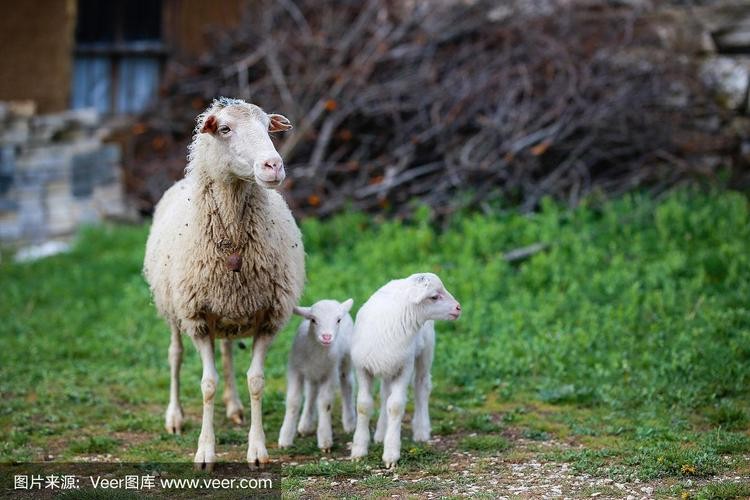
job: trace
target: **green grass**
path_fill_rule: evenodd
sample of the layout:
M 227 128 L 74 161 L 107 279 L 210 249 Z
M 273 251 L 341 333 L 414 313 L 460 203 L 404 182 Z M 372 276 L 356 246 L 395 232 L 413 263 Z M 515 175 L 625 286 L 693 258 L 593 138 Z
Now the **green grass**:
M 747 198 L 738 193 L 681 191 L 656 202 L 642 196 L 629 196 L 603 205 L 585 204 L 572 212 L 547 201 L 539 213 L 527 216 L 499 210 L 489 216 L 466 212 L 438 225 L 424 207 L 413 221 L 383 221 L 366 214 L 347 213 L 325 221 L 303 220 L 308 279 L 303 301 L 306 305 L 321 298 L 355 298 L 354 312 L 385 281 L 419 271 L 435 271 L 462 304 L 465 315 L 457 322 L 439 324 L 431 403 L 434 434 L 452 439 L 456 447 L 498 454 L 517 436 L 539 441 L 567 439 L 585 445 L 581 451 L 546 451 L 544 456 L 573 462 L 578 470 L 645 478 L 707 476 L 739 466 L 739 455 L 748 453 L 750 382 L 750 211 Z M 189 414 L 183 437 L 166 436 L 161 426 L 169 381 L 167 363 L 168 329 L 156 314 L 140 270 L 148 227 L 93 227 L 80 233 L 73 252 L 26 265 L 13 264 L 6 250 L 0 265 L 0 397 L 1 460 L 71 459 L 104 452 L 128 460 L 190 460 L 199 434 L 201 364 L 187 341 L 182 377 L 183 406 Z M 285 364 L 297 318 L 276 339 L 268 358 L 264 407 L 267 441 L 274 443 L 284 410 Z M 309 462 L 285 469 L 291 476 L 362 477 L 379 464 L 380 448 L 374 446 L 368 463 Z M 406 470 L 447 471 L 447 451 L 414 445 L 405 438 L 403 460 Z M 216 423 L 219 448 L 242 454 L 247 428 L 232 429 L 218 403 Z M 508 263 L 501 257 L 505 251 L 541 241 L 550 247 L 522 262 Z M 318 458 L 314 437 L 298 440 L 290 455 Z M 250 351 L 235 352 L 237 378 L 242 388 Z M 346 455 L 345 437 L 337 427 L 335 455 Z

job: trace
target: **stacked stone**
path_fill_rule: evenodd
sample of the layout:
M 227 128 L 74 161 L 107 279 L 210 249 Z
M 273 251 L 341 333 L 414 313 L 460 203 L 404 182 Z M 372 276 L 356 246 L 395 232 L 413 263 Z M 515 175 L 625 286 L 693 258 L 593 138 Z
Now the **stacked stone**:
M 105 132 L 97 112 L 91 109 L 73 110 L 51 115 L 36 115 L 33 103 L 29 102 L 0 103 L 0 242 L 39 242 L 72 234 L 82 224 L 95 223 L 109 217 L 122 217 L 128 212 L 123 194 L 119 146 L 103 143 L 102 138 Z

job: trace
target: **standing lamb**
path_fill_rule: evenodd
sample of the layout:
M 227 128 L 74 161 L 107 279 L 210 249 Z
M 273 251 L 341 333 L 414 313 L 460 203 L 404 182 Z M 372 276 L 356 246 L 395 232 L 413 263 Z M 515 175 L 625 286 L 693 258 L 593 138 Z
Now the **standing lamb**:
M 304 318 L 299 327 L 290 353 L 287 380 L 286 411 L 278 442 L 280 449 L 291 446 L 302 400 L 302 389 L 304 385 L 305 398 L 302 416 L 297 430 L 303 435 L 312 433 L 315 410 L 317 405 L 318 421 L 317 433 L 318 447 L 325 453 L 330 452 L 333 442 L 331 420 L 331 409 L 336 385 L 340 382 L 342 397 L 342 422 L 345 432 L 351 432 L 354 428 L 353 379 L 351 368 L 350 351 L 353 322 L 349 312 L 354 302 L 351 298 L 342 303 L 332 300 L 321 300 L 309 307 L 295 307 L 294 312 Z
M 261 407 L 264 384 L 263 366 L 267 351 L 275 335 L 288 321 L 301 294 L 305 277 L 303 248 L 300 232 L 289 209 L 280 194 L 273 189 L 281 184 L 285 176 L 283 162 L 272 143 L 268 133 L 291 129 L 289 121 L 281 115 L 267 114 L 259 107 L 241 100 L 220 98 L 197 118 L 196 132 L 190 145 L 185 177 L 166 192 L 156 208 L 146 250 L 144 273 L 151 289 L 156 307 L 169 324 L 172 332 L 169 353 L 171 372 L 170 402 L 166 414 L 167 431 L 180 432 L 183 416 L 179 401 L 179 375 L 182 351 L 181 331 L 189 336 L 199 352 L 203 367 L 201 386 L 203 401 L 202 427 L 194 460 L 198 468 L 212 469 L 215 459 L 214 400 L 218 379 L 214 356 L 214 339 L 221 339 L 226 384 L 224 397 L 228 416 L 237 422 L 242 422 L 242 409 L 234 382 L 230 340 L 253 336 L 253 352 L 247 379 L 251 400 L 251 414 L 247 458 L 249 463 L 257 465 L 268 462 Z
M 357 420 L 351 451 L 352 460 L 367 456 L 370 437 L 369 423 L 373 408 L 372 386 L 374 377 L 381 377 L 381 410 L 375 434 L 375 441 L 384 441 L 383 460 L 387 468 L 394 468 L 400 457 L 401 426 L 407 398 L 407 390 L 414 373 L 415 411 L 412 428 L 414 441 L 427 441 L 430 435 L 430 424 L 428 402 L 431 385 L 430 371 L 433 358 L 435 335 L 433 320 L 457 320 L 461 313 L 461 306 L 445 288 L 439 277 L 429 272 L 391 281 L 374 293 L 358 312 L 355 323 L 351 354 L 358 381 Z

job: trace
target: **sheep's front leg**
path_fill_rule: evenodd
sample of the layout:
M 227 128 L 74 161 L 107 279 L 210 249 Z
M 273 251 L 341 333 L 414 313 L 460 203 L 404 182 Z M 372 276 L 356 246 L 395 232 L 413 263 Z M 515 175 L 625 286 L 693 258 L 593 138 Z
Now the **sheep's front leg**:
M 333 382 L 336 379 L 332 376 L 330 376 L 320 383 L 318 393 L 317 401 L 318 419 L 317 436 L 318 446 L 323 453 L 330 453 L 333 444 L 331 415 L 334 385 Z
M 180 434 L 184 417 L 179 399 L 180 371 L 183 349 L 181 333 L 177 325 L 171 324 L 171 339 L 168 354 L 168 358 L 170 366 L 170 397 L 165 416 L 165 427 L 168 433 L 176 434 Z
M 209 470 L 213 469 L 215 458 L 215 440 L 213 420 L 214 414 L 214 398 L 218 381 L 218 374 L 215 367 L 214 350 L 214 343 L 212 338 L 206 334 L 194 333 L 192 337 L 193 342 L 199 352 L 203 367 L 203 372 L 201 382 L 201 387 L 203 399 L 203 413 L 201 431 L 199 438 L 198 448 L 194 460 L 196 468 Z
M 234 374 L 232 347 L 232 341 L 228 339 L 222 339 L 220 344 L 222 357 L 222 364 L 225 383 L 223 394 L 223 401 L 225 405 L 227 418 L 236 424 L 240 425 L 244 422 L 243 413 L 243 408 L 239 397 Z
M 432 386 L 431 383 L 431 369 L 433 358 L 434 344 L 428 344 L 417 357 L 415 363 L 414 392 L 414 416 L 412 424 L 413 441 L 427 441 L 430 439 L 431 427 L 429 412 L 429 398 Z
M 387 424 L 384 441 L 384 449 L 382 457 L 386 468 L 394 468 L 400 457 L 401 439 L 401 429 L 404 412 L 407 399 L 407 392 L 413 369 L 413 362 L 409 365 L 404 367 L 400 375 L 391 381 L 390 386 L 390 392 L 387 402 Z
M 357 367 L 356 372 L 358 384 L 357 409 L 357 422 L 352 444 L 351 458 L 357 460 L 367 455 L 370 436 L 369 423 L 373 408 L 372 387 L 373 376 L 367 370 Z
M 295 429 L 300 408 L 302 401 L 302 390 L 303 376 L 290 365 L 287 376 L 287 384 L 286 407 L 283 423 L 279 433 L 279 437 L 278 442 L 279 448 L 285 448 L 292 445 L 295 433 Z
M 390 386 L 387 380 L 383 379 L 381 382 L 380 393 L 380 412 L 378 418 L 374 435 L 374 441 L 378 443 L 383 442 L 385 435 L 387 424 L 387 403 L 390 392 Z
M 309 380 L 306 380 L 304 384 L 304 403 L 302 413 L 298 427 L 298 433 L 302 436 L 306 436 L 312 434 L 315 429 L 315 425 L 314 421 L 315 417 L 315 401 L 317 400 L 318 386 L 316 383 Z
M 349 433 L 353 431 L 355 426 L 355 416 L 353 394 L 353 375 L 351 367 L 351 361 L 349 357 L 345 356 L 341 363 L 339 375 L 340 381 L 342 404 L 342 424 L 345 432 Z
M 269 456 L 265 444 L 265 438 L 262 421 L 262 400 L 264 385 L 264 363 L 268 348 L 273 339 L 272 335 L 260 335 L 255 338 L 253 345 L 253 354 L 251 364 L 247 374 L 247 381 L 251 399 L 251 423 L 248 438 L 248 446 L 247 459 L 248 463 L 258 466 L 269 462 Z

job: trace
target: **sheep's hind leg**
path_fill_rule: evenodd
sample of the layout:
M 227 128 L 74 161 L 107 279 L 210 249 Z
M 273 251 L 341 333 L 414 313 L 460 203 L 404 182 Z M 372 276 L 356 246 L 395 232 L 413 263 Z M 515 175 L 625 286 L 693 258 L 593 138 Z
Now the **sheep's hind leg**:
M 389 382 L 384 379 L 381 381 L 380 394 L 380 411 L 377 422 L 375 432 L 373 437 L 374 441 L 378 443 L 382 442 L 385 436 L 387 425 L 387 403 L 390 392 Z
M 297 429 L 299 434 L 302 436 L 306 436 L 312 434 L 315 430 L 315 421 L 316 410 L 315 403 L 317 399 L 318 389 L 318 384 L 307 379 L 304 384 L 304 401 L 302 413 Z
M 278 444 L 279 448 L 286 448 L 292 445 L 296 430 L 297 419 L 299 416 L 299 412 L 302 401 L 302 390 L 303 378 L 301 374 L 290 366 L 287 376 L 287 389 L 285 414 L 282 426 L 279 433 Z
M 320 384 L 317 399 L 318 419 L 317 438 L 318 446 L 323 453 L 330 453 L 333 444 L 332 427 L 331 418 L 334 387 L 334 377 L 330 376 Z
M 214 413 L 214 398 L 218 381 L 218 374 L 215 367 L 214 346 L 213 338 L 206 334 L 193 333 L 192 338 L 201 358 L 203 366 L 203 373 L 201 381 L 201 387 L 203 399 L 203 412 L 201 432 L 199 438 L 198 448 L 194 460 L 196 468 L 200 469 L 213 470 L 215 458 L 215 438 L 213 421 Z
M 168 433 L 177 434 L 181 433 L 184 416 L 179 399 L 180 372 L 183 350 L 181 333 L 176 324 L 171 324 L 171 339 L 168 354 L 168 358 L 170 366 L 170 397 L 168 406 L 165 415 L 165 427 Z
M 222 339 L 220 345 L 221 349 L 223 373 L 225 381 L 223 396 L 223 401 L 225 405 L 227 418 L 236 424 L 241 425 L 244 421 L 242 404 L 239 398 L 234 372 L 232 349 L 232 341 L 228 339 Z
M 251 422 L 248 437 L 248 445 L 247 460 L 249 464 L 257 466 L 268 463 L 269 457 L 265 444 L 265 436 L 262 421 L 262 400 L 264 385 L 264 363 L 268 348 L 273 339 L 273 335 L 260 335 L 255 338 L 253 345 L 253 352 L 251 364 L 247 374 L 247 381 L 251 399 Z
M 400 457 L 401 441 L 401 428 L 407 397 L 407 391 L 410 381 L 413 369 L 413 365 L 404 368 L 399 376 L 391 381 L 390 386 L 390 393 L 387 402 L 387 426 L 384 439 L 383 454 L 382 458 L 386 467 L 390 469 L 395 467 Z
M 358 393 L 357 400 L 357 423 L 352 443 L 351 456 L 353 460 L 361 459 L 367 455 L 370 437 L 369 424 L 373 408 L 372 387 L 373 377 L 365 369 L 357 368 Z
M 413 441 L 421 442 L 430 440 L 431 426 L 429 411 L 429 398 L 431 390 L 431 368 L 433 360 L 434 342 L 433 336 L 433 343 L 428 343 L 423 350 L 416 358 L 415 366 L 414 389 L 414 416 L 412 422 L 412 427 Z
M 354 384 L 350 358 L 346 355 L 341 363 L 339 376 L 340 380 L 342 407 L 342 424 L 345 432 L 350 433 L 354 430 L 355 424 L 355 416 L 353 388 Z

